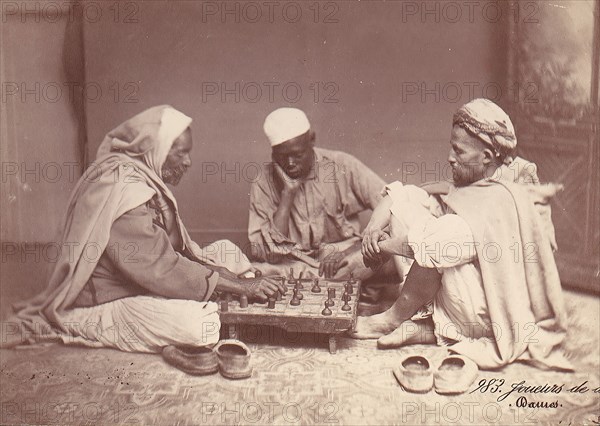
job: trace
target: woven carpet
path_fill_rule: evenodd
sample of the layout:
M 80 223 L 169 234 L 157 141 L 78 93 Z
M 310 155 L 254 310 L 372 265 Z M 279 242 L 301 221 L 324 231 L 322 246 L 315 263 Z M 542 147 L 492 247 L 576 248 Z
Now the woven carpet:
M 468 393 L 456 396 L 441 396 L 432 391 L 425 394 L 408 393 L 398 384 L 392 373 L 401 354 L 416 353 L 438 360 L 445 355 L 444 348 L 422 345 L 392 350 L 378 350 L 374 341 L 340 340 L 338 354 L 328 353 L 325 337 L 286 335 L 274 329 L 242 330 L 241 335 L 252 349 L 253 376 L 248 380 L 232 381 L 217 375 L 197 377 L 187 375 L 165 364 L 158 355 L 132 354 L 106 349 L 93 349 L 55 344 L 0 351 L 0 392 L 2 424 L 243 424 L 405 424 L 525 424 L 598 425 L 600 421 L 600 393 L 593 393 L 600 385 L 600 299 L 567 291 L 567 302 L 570 324 L 566 346 L 568 355 L 578 369 L 574 374 L 543 371 L 517 362 L 500 371 L 482 371 Z M 561 393 L 513 393 L 498 403 L 499 392 L 475 390 L 482 379 L 505 380 L 500 389 L 509 393 L 512 384 L 563 386 Z M 553 408 L 516 407 L 518 396 L 524 396 L 528 403 L 557 403 Z M 588 392 L 569 392 L 570 388 L 585 382 Z

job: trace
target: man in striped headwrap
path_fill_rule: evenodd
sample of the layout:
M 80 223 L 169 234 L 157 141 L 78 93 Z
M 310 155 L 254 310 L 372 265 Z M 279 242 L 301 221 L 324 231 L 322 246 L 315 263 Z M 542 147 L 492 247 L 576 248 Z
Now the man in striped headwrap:
M 436 343 L 471 358 L 482 368 L 497 368 L 521 359 L 543 368 L 570 369 L 570 364 L 562 355 L 561 344 L 566 332 L 561 286 L 553 254 L 555 247 L 553 227 L 549 218 L 548 201 L 558 190 L 558 185 L 540 185 L 534 164 L 514 156 L 517 140 L 510 118 L 499 106 L 486 99 L 476 99 L 462 106 L 454 115 L 448 160 L 453 172 L 453 183 L 438 183 L 417 187 L 396 182 L 387 186 L 387 194 L 375 210 L 364 234 L 362 252 L 366 262 L 378 263 L 390 256 L 401 256 L 414 259 L 400 296 L 392 307 L 382 314 L 359 318 L 355 334 L 356 338 L 379 338 L 378 345 L 385 348 L 418 343 Z M 414 314 L 429 300 L 433 300 L 432 313 Z

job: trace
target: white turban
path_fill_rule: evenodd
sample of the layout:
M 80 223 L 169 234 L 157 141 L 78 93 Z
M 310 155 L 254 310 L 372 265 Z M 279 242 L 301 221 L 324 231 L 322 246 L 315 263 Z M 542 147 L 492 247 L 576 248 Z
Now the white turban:
M 304 112 L 297 108 L 280 108 L 270 113 L 265 120 L 263 128 L 266 135 L 272 147 L 304 134 L 310 130 L 310 124 Z

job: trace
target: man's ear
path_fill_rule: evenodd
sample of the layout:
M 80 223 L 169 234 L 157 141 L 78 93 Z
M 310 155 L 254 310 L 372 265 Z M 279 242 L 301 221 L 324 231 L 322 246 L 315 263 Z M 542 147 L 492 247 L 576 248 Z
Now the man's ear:
M 482 153 L 483 153 L 483 164 L 486 165 L 493 163 L 496 161 L 496 156 L 493 150 L 486 148 L 485 148 Z
M 314 147 L 316 139 L 316 134 L 315 132 L 311 130 L 309 133 L 309 145 L 312 147 Z

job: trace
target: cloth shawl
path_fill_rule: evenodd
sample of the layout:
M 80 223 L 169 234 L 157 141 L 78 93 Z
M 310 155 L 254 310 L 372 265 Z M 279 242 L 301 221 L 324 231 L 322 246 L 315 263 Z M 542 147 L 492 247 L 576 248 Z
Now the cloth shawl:
M 515 175 L 515 179 L 491 178 L 482 180 L 467 186 L 458 188 L 443 184 L 423 186 L 430 194 L 444 194 L 443 199 L 449 207 L 467 222 L 473 234 L 494 338 L 468 339 L 452 345 L 451 349 L 472 359 L 482 368 L 498 368 L 517 360 L 522 360 L 544 369 L 573 370 L 570 362 L 564 357 L 561 346 L 566 334 L 566 319 L 560 280 L 553 254 L 554 243 L 554 232 L 548 217 L 543 216 L 544 209 L 540 210 L 561 187 L 554 185 L 540 185 L 536 175 L 525 179 L 529 185 Z
M 173 247 L 179 251 L 185 250 L 198 260 L 207 261 L 198 245 L 192 241 L 179 216 L 175 198 L 161 178 L 161 168 L 175 139 L 189 127 L 191 119 L 166 104 L 146 110 L 123 123 L 106 135 L 98 150 L 97 159 L 87 170 L 77 183 L 71 195 L 62 228 L 60 255 L 54 266 L 47 288 L 32 299 L 13 306 L 16 315 L 6 322 L 0 344 L 4 347 L 41 340 L 54 340 L 67 334 L 67 330 L 61 319 L 87 283 L 108 243 L 112 223 L 124 213 L 147 202 L 156 195 L 160 205 L 169 207 L 163 209 L 163 214 L 173 219 L 176 226 L 171 232 L 179 232 L 181 247 Z

